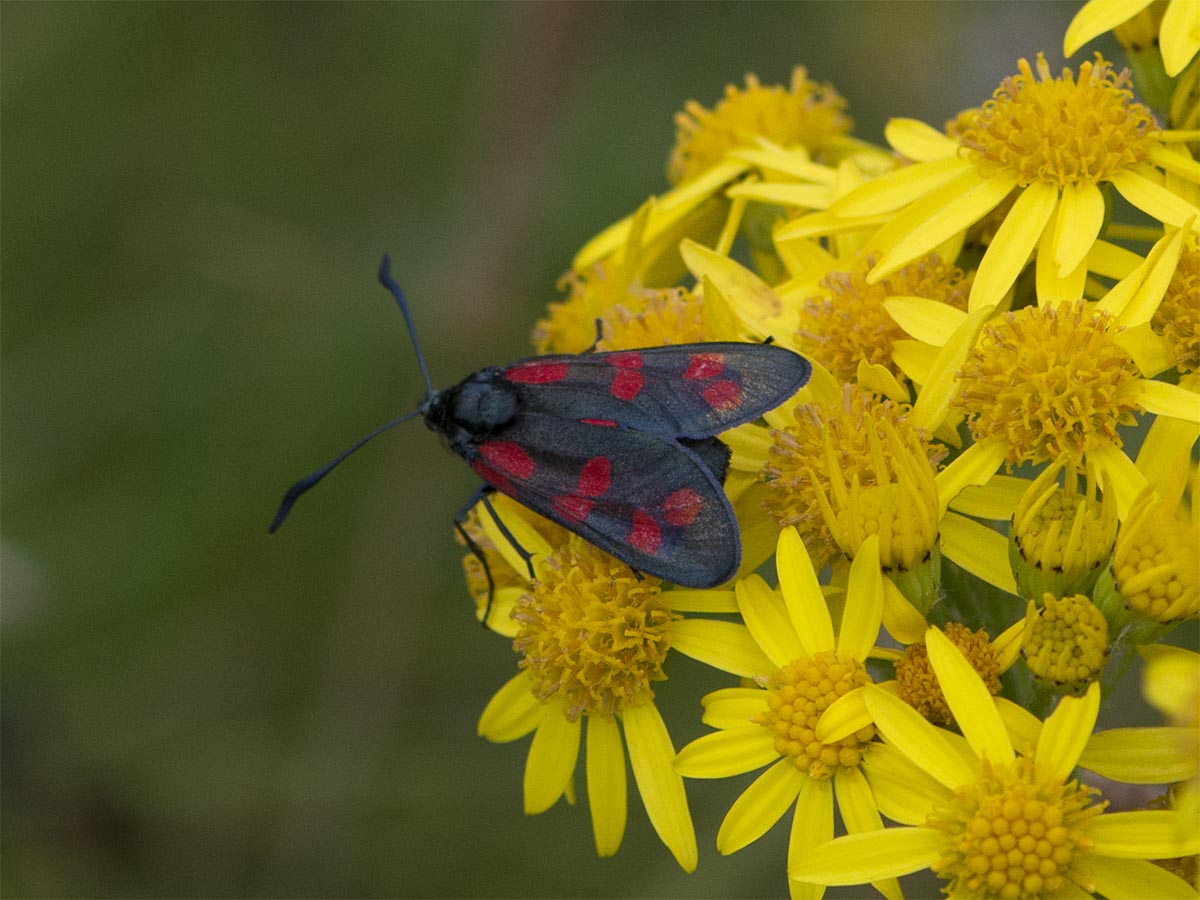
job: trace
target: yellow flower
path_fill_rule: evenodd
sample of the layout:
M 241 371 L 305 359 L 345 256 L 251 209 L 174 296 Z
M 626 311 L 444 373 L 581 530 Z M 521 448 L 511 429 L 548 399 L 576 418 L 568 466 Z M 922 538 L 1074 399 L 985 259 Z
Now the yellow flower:
M 1123 515 L 1147 481 L 1123 452 L 1118 426 L 1132 422 L 1136 413 L 1145 412 L 1189 424 L 1200 424 L 1200 404 L 1188 388 L 1153 380 L 1140 371 L 1121 326 L 1148 322 L 1162 295 L 1130 302 L 1130 291 L 1115 300 L 1120 284 L 1095 306 L 1080 302 L 1024 308 L 988 323 L 988 308 L 964 316 L 940 304 L 889 302 L 889 308 L 909 333 L 934 347 L 932 351 L 898 353 L 900 365 L 923 388 L 911 414 L 916 425 L 936 431 L 952 421 L 955 410 L 966 413 L 975 443 L 949 467 L 970 473 L 974 480 L 956 479 L 960 483 L 983 483 L 1000 465 L 1055 460 L 1065 455 L 1079 465 L 1086 458 L 1111 479 L 1119 514 Z
M 1179 228 L 1200 209 L 1159 182 L 1163 170 L 1200 182 L 1200 165 L 1169 150 L 1147 107 L 1133 101 L 1124 74 L 1114 74 L 1108 62 L 1082 63 L 1077 81 L 1068 69 L 1056 80 L 1039 54 L 1036 73 L 1025 59 L 982 108 L 960 115 L 950 137 L 913 121 L 893 121 L 887 132 L 894 148 L 917 162 L 876 179 L 840 198 L 826 213 L 803 218 L 779 230 L 780 240 L 857 228 L 879 215 L 893 216 L 866 245 L 878 258 L 867 279 L 873 283 L 946 244 L 954 250 L 942 258 L 953 258 L 968 229 L 1015 194 L 1015 201 L 991 240 L 976 273 L 970 296 L 971 311 L 1000 303 L 1036 249 L 1038 294 L 1044 297 L 1081 296 L 1088 256 L 1104 223 L 1106 206 L 1100 185 L 1111 184 L 1127 201 L 1160 222 Z
M 492 618 L 507 608 L 521 671 L 498 691 L 482 713 L 478 728 L 480 735 L 495 742 L 513 741 L 533 733 L 524 775 L 524 805 L 526 814 L 542 813 L 564 796 L 573 799 L 575 770 L 586 722 L 586 782 L 597 851 L 601 857 L 616 854 L 626 826 L 626 748 L 638 790 L 653 827 L 683 869 L 693 871 L 698 861 L 695 836 L 682 781 L 671 765 L 676 752 L 653 697 L 652 682 L 665 678 L 662 667 L 680 622 L 673 592 L 661 592 L 657 578 L 636 577 L 630 568 L 572 534 L 553 547 L 532 524 L 533 514 L 499 496 L 494 502 L 512 536 L 531 554 L 538 580 L 515 596 L 497 600 Z M 484 514 L 483 531 L 519 574 L 526 567 Z M 677 592 L 681 601 L 691 592 Z
M 931 473 L 945 451 L 928 443 L 927 437 L 910 425 L 907 405 L 878 400 L 871 392 L 848 384 L 836 393 L 836 402 L 825 404 L 804 403 L 774 411 L 767 421 L 775 427 L 765 435 L 740 429 L 728 434 L 735 468 L 747 458 L 766 483 L 765 509 L 783 526 L 795 525 L 818 566 L 822 566 L 839 550 L 839 534 L 849 548 L 853 542 L 850 520 L 836 525 L 846 507 L 847 486 L 854 485 L 856 496 L 876 485 L 881 490 L 873 502 L 883 503 L 889 491 L 900 544 L 912 543 L 912 552 L 891 558 L 892 535 L 887 536 L 888 567 L 920 562 L 933 548 L 937 524 L 926 514 L 928 489 L 922 493 L 914 448 Z M 764 447 L 753 444 L 764 437 L 771 442 Z M 920 495 L 920 504 L 906 502 Z M 912 557 L 920 546 L 919 558 Z
M 1028 486 L 1011 519 L 1009 553 L 1022 597 L 1037 598 L 1048 592 L 1056 596 L 1090 592 L 1112 552 L 1117 530 L 1117 511 L 1109 476 L 1104 475 L 1105 489 L 1101 498 L 1094 466 L 1085 466 L 1086 483 L 1084 493 L 1079 494 L 1079 472 L 1066 455 L 1048 467 Z M 1059 474 L 1064 476 L 1064 485 L 1058 486 Z
M 694 100 L 687 103 L 684 110 L 676 115 L 677 137 L 668 167 L 668 175 L 672 183 L 685 182 L 704 172 L 724 157 L 727 151 L 751 143 L 757 135 L 780 145 L 802 145 L 816 155 L 828 143 L 849 132 L 853 123 L 842 113 L 847 103 L 832 87 L 811 82 L 804 67 L 798 66 L 793 69 L 790 87 L 763 86 L 753 74 L 746 75 L 744 90 L 727 84 L 724 97 L 711 112 Z
M 1169 356 L 1176 368 L 1183 374 L 1200 370 L 1200 241 L 1190 235 L 1187 244 L 1180 257 L 1177 268 L 1150 323 L 1154 331 L 1162 336 L 1167 345 Z
M 1191 0 L 1169 0 L 1159 17 L 1157 36 L 1166 74 L 1171 77 L 1177 76 L 1200 49 L 1200 5 Z M 1063 48 L 1064 55 L 1069 57 L 1085 44 L 1102 33 L 1118 27 L 1152 5 L 1153 0 L 1090 0 L 1076 14 L 1066 31 Z
M 716 844 L 720 853 L 733 853 L 761 837 L 793 806 L 789 861 L 833 836 L 835 793 L 843 819 L 852 835 L 883 827 L 864 775 L 870 768 L 874 731 L 870 723 L 836 740 L 820 741 L 814 731 L 823 711 L 840 697 L 871 682 L 864 665 L 879 630 L 884 601 L 876 538 L 866 541 L 851 566 L 840 633 L 836 635 L 827 604 L 812 564 L 794 528 L 781 532 L 776 560 L 781 587 L 774 591 L 756 575 L 737 584 L 736 597 L 745 625 L 700 619 L 682 622 L 685 638 L 675 643 L 679 650 L 726 672 L 756 679 L 758 686 L 723 689 L 704 697 L 704 722 L 720 729 L 683 747 L 675 762 L 676 770 L 690 778 L 719 778 L 739 775 L 772 763 L 732 805 L 719 830 Z M 815 885 L 790 883 L 793 896 L 819 897 L 823 891 Z M 898 885 L 888 878 L 875 884 L 887 897 L 899 897 Z
M 848 835 L 816 847 L 792 861 L 788 872 L 793 879 L 828 885 L 851 885 L 931 869 L 947 882 L 944 891 L 949 897 L 1040 898 L 1079 892 L 1111 896 L 1182 897 L 1194 893 L 1188 884 L 1147 860 L 1185 855 L 1200 850 L 1200 834 L 1188 830 L 1177 811 L 1105 812 L 1097 791 L 1069 778 L 1092 732 L 1101 699 L 1097 684 L 1082 698 L 1064 698 L 1039 731 L 1036 744 L 1019 756 L 1000 715 L 974 669 L 946 637 L 932 628 L 927 639 L 931 662 L 962 732 L 962 737 L 937 729 L 895 696 L 869 685 L 863 693 L 887 748 L 868 775 L 880 811 L 903 826 Z
M 1041 606 L 1029 599 L 1021 641 L 1022 658 L 1036 679 L 1058 691 L 1079 694 L 1098 678 L 1108 658 L 1110 643 L 1108 624 L 1099 609 L 1086 596 L 1077 594 L 1060 598 L 1048 593 L 1043 595 Z

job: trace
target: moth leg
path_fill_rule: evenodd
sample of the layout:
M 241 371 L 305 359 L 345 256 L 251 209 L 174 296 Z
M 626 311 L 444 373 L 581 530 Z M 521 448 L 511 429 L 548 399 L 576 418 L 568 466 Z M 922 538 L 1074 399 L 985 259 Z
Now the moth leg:
M 591 353 L 595 351 L 603 335 L 603 324 L 602 319 L 596 317 L 595 322 L 596 335 L 592 343 L 589 347 L 582 351 L 582 353 Z
M 528 568 L 529 576 L 532 582 L 536 577 L 532 561 L 532 554 L 523 547 L 500 518 L 491 503 L 489 497 L 493 491 L 484 487 L 480 492 L 480 499 L 502 535 L 509 543 L 525 563 Z
M 481 625 L 487 628 L 495 593 L 495 586 L 490 567 L 482 550 L 462 525 L 470 511 L 485 495 L 487 488 L 482 486 L 474 492 L 466 503 L 456 512 L 452 521 L 455 529 L 463 540 L 468 550 L 480 563 L 486 579 L 488 591 L 483 615 L 481 621 Z

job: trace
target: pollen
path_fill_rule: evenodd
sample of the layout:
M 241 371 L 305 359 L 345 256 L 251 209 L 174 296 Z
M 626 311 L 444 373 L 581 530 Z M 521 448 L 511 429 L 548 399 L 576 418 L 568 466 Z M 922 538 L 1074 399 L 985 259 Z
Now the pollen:
M 1054 79 L 1043 54 L 1037 55 L 1037 74 L 1025 58 L 1018 62 L 1019 74 L 1006 78 L 992 96 L 974 115 L 960 116 L 955 131 L 960 143 L 985 176 L 1002 173 L 1015 176 L 1022 187 L 1038 181 L 1060 188 L 1077 184 L 1095 184 L 1110 179 L 1114 173 L 1146 161 L 1156 145 L 1159 128 L 1147 106 L 1134 101 L 1127 70 L 1115 74 L 1110 64 L 1097 55 L 1095 61 L 1081 64 L 1077 80 L 1068 67 Z
M 900 697 L 931 723 L 940 726 L 947 726 L 953 723 L 953 716 L 929 660 L 925 643 L 908 645 L 894 669 Z M 979 675 L 990 693 L 995 696 L 1001 691 L 997 653 L 985 630 L 974 631 L 957 622 L 949 622 L 943 632 L 965 656 Z
M 753 74 L 746 75 L 744 89 L 727 84 L 723 99 L 710 111 L 694 100 L 687 103 L 684 110 L 676 114 L 676 140 L 668 165 L 668 177 L 673 184 L 689 180 L 719 161 L 728 150 L 747 144 L 759 135 L 783 146 L 801 145 L 817 156 L 827 140 L 846 134 L 853 124 L 844 113 L 846 102 L 831 85 L 824 85 L 808 80 L 806 68 L 798 66 L 793 70 L 790 87 L 775 85 L 763 86 Z
M 1183 253 L 1163 298 L 1151 321 L 1152 329 L 1162 336 L 1178 370 L 1183 374 L 1200 370 L 1200 251 L 1196 239 L 1192 238 Z
M 671 288 L 645 292 L 636 302 L 619 302 L 601 316 L 603 333 L 598 350 L 629 349 L 711 341 L 718 339 L 705 324 L 702 298 L 684 288 Z
M 861 763 L 867 744 L 875 738 L 875 725 L 868 725 L 838 742 L 824 743 L 816 738 L 816 725 L 825 709 L 842 696 L 871 682 L 868 672 L 858 660 L 841 658 L 834 653 L 826 651 L 790 662 L 768 680 L 767 710 L 754 717 L 753 721 L 773 732 L 777 752 L 782 756 L 789 757 L 797 768 L 811 777 L 824 780 L 833 776 L 840 767 L 853 768 Z
M 1088 885 L 1086 865 L 1093 842 L 1083 833 L 1090 819 L 1104 810 L 1104 802 L 1094 802 L 1099 791 L 1057 777 L 1039 779 L 1032 759 L 1023 757 L 1006 766 L 984 760 L 978 781 L 959 788 L 951 801 L 938 807 L 930 817 L 928 825 L 945 833 L 946 843 L 941 856 L 930 868 L 949 883 L 943 890 L 948 896 L 979 898 L 1032 898 L 1065 895 L 1075 884 Z
M 909 406 L 880 400 L 858 386 L 846 384 L 841 404 L 825 408 L 811 403 L 794 408 L 794 424 L 771 432 L 772 443 L 760 478 L 766 485 L 763 507 L 782 527 L 795 526 L 818 569 L 827 563 L 841 546 L 829 523 L 830 496 L 850 515 L 847 503 L 840 500 L 846 485 L 856 485 L 855 496 L 861 498 L 869 486 L 882 486 L 879 496 L 871 501 L 877 511 L 869 515 L 861 504 L 854 512 L 865 513 L 859 524 L 876 516 L 881 505 L 891 517 L 887 538 L 900 531 L 900 539 L 888 545 L 901 553 L 890 561 L 898 566 L 922 557 L 928 548 L 929 534 L 928 498 L 920 486 L 925 476 L 910 454 L 924 457 L 932 471 L 944 456 L 944 449 L 930 443 L 927 435 L 908 423 Z M 860 543 L 869 533 L 854 525 Z M 893 458 L 898 453 L 905 455 L 903 461 Z M 847 534 L 842 535 L 848 546 L 852 544 Z M 895 436 L 880 440 L 891 431 Z
M 1113 580 L 1129 611 L 1139 618 L 1165 623 L 1172 623 L 1200 614 L 1200 527 L 1176 514 L 1172 504 L 1147 489 L 1133 504 L 1119 530 L 1111 566 Z
M 1077 694 L 1082 693 L 1090 682 L 1097 678 L 1107 659 L 1109 639 L 1107 622 L 1102 614 L 1085 595 L 1075 595 L 1059 598 L 1046 594 L 1040 609 L 1030 600 L 1022 642 L 1021 655 L 1035 677 L 1061 690 Z
M 519 600 L 511 616 L 520 624 L 513 646 L 522 657 L 519 665 L 529 673 L 533 693 L 541 700 L 560 699 L 572 721 L 583 715 L 611 715 L 652 700 L 651 682 L 665 679 L 662 667 L 669 648 L 671 623 L 679 617 L 673 613 L 655 578 L 637 578 L 630 568 L 572 534 L 543 564 L 533 590 Z
M 876 261 L 871 255 L 861 255 L 847 270 L 831 272 L 819 282 L 821 292 L 806 299 L 800 307 L 800 323 L 796 338 L 800 350 L 820 362 L 841 381 L 854 381 L 860 360 L 883 366 L 899 377 L 903 375 L 892 359 L 894 343 L 908 336 L 885 310 L 884 302 L 892 296 L 916 296 L 941 302 L 965 311 L 972 279 L 954 266 L 944 264 L 935 253 L 900 269 L 877 284 L 868 284 L 866 277 Z
M 1117 510 L 1109 474 L 1104 472 L 1105 489 L 1101 498 L 1094 466 L 1086 463 L 1086 482 L 1083 495 L 1079 493 L 1079 474 L 1076 466 L 1064 457 L 1043 471 L 1028 487 L 1017 506 L 1010 530 L 1010 553 L 1018 585 L 1023 597 L 1040 597 L 1045 591 L 1058 595 L 1090 592 L 1112 552 L 1117 532 Z M 1058 485 L 1059 474 L 1064 475 L 1064 485 Z
M 988 326 L 959 371 L 959 393 L 955 403 L 968 413 L 972 437 L 978 442 L 992 437 L 1001 440 L 1006 447 L 1006 462 L 1011 465 L 1026 461 L 1040 463 L 1066 455 L 1074 459 L 1102 446 L 1122 446 L 1117 426 L 1132 424 L 1139 406 L 1133 394 L 1140 376 L 1130 356 L 1114 341 L 1119 328 L 1107 313 L 1090 311 L 1083 301 L 1051 307 L 1026 307 Z

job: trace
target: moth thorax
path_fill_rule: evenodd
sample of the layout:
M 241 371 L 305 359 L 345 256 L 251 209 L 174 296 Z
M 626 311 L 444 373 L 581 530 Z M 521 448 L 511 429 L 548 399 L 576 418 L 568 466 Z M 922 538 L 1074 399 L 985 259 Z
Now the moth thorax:
M 468 380 L 459 386 L 450 399 L 450 417 L 455 423 L 473 434 L 491 434 L 506 425 L 516 416 L 520 404 L 516 393 L 510 386 L 501 382 Z

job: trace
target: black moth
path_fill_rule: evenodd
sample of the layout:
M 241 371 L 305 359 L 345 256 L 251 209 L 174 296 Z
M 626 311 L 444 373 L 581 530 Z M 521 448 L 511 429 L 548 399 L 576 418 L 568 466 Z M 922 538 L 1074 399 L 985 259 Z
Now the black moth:
M 406 321 L 427 392 L 418 408 L 368 434 L 339 456 L 288 489 L 269 529 L 273 533 L 283 522 L 295 501 L 355 450 L 386 429 L 420 415 L 485 482 L 453 521 L 471 551 L 483 562 L 482 554 L 461 525 L 466 514 L 481 497 L 503 535 L 530 561 L 488 504 L 488 493 L 498 491 L 572 531 L 636 570 L 685 587 L 708 588 L 733 579 L 742 560 L 738 524 L 723 488 L 731 451 L 715 435 L 757 418 L 789 398 L 809 380 L 811 365 L 791 350 L 768 344 L 728 343 L 685 344 L 626 351 L 541 356 L 479 371 L 441 392 L 433 388 L 404 295 L 391 276 L 389 257 L 383 256 L 378 280 L 392 294 Z

